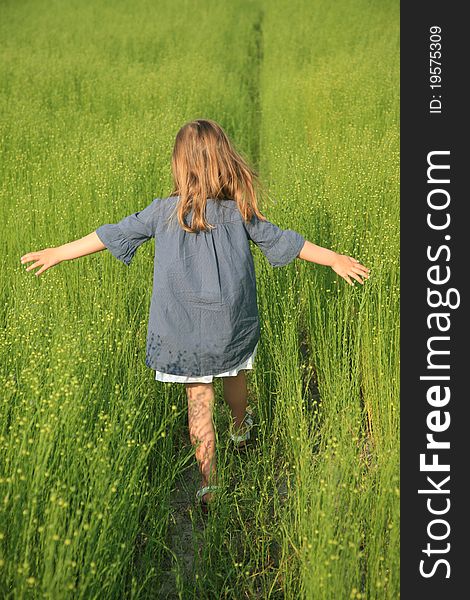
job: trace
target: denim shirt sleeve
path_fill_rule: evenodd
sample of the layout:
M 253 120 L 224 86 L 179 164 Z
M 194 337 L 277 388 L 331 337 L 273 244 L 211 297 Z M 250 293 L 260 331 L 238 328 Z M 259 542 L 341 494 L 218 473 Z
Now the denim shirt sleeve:
M 272 266 L 277 267 L 285 266 L 297 257 L 301 250 L 305 242 L 305 238 L 296 231 L 289 229 L 284 230 L 267 220 L 263 221 L 254 214 L 249 222 L 244 224 L 249 239 L 253 241 L 260 249 L 266 257 Z
M 155 235 L 157 224 L 161 200 L 157 198 L 149 205 L 142 210 L 125 217 L 115 224 L 105 224 L 100 226 L 95 231 L 101 241 L 114 256 L 128 266 L 129 266 L 138 247 L 143 243 Z

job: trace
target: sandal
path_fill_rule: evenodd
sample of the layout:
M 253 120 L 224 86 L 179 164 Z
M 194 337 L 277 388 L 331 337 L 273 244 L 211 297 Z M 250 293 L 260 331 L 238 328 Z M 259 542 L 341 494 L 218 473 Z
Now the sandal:
M 246 448 L 247 444 L 246 442 L 251 439 L 251 430 L 253 426 L 253 417 L 251 411 L 247 410 L 240 429 L 244 429 L 244 433 L 238 434 L 232 433 L 230 436 L 231 440 L 235 443 L 236 448 L 242 449 Z
M 220 486 L 216 485 L 208 485 L 201 488 L 197 490 L 196 495 L 196 500 L 202 511 L 206 514 L 208 510 L 208 506 L 210 503 L 202 499 L 207 493 L 211 492 L 215 492 L 220 490 Z

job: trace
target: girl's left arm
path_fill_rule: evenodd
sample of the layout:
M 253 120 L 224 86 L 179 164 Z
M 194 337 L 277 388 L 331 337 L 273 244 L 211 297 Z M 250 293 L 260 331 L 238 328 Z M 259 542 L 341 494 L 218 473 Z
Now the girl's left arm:
M 37 276 L 51 267 L 56 265 L 65 260 L 69 260 L 100 251 L 105 249 L 106 247 L 95 232 L 92 232 L 86 236 L 66 244 L 56 247 L 47 248 L 39 251 L 29 252 L 21 257 L 21 263 L 24 264 L 32 261 L 36 261 L 25 269 L 29 271 L 39 266 L 42 267 L 34 273 Z
M 118 259 L 128 266 L 140 245 L 154 236 L 159 216 L 162 199 L 156 198 L 145 208 L 123 218 L 118 222 L 99 226 L 96 230 L 84 237 L 60 246 L 48 248 L 34 252 L 30 252 L 21 257 L 21 263 L 37 261 L 25 269 L 28 271 L 39 266 L 42 266 L 34 275 L 39 275 L 49 268 L 65 260 L 69 260 L 107 249 Z

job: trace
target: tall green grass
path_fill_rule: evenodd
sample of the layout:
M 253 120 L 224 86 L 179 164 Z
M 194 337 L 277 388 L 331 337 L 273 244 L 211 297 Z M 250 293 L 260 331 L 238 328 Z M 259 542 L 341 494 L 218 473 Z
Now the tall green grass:
M 276 405 L 278 414 L 289 425 L 285 440 L 297 477 L 291 500 L 296 509 L 288 513 L 291 542 L 300 569 L 299 590 L 309 598 L 396 598 L 399 594 L 399 500 L 398 496 L 399 426 L 399 351 L 398 126 L 398 7 L 396 3 L 344 2 L 270 4 L 264 19 L 264 60 L 261 82 L 262 113 L 261 142 L 262 171 L 273 183 L 271 190 L 274 200 L 271 215 L 318 244 L 355 257 L 373 270 L 369 282 L 351 288 L 329 268 L 302 263 L 280 273 L 278 295 L 269 296 L 270 284 L 266 276 L 264 321 L 282 324 L 273 345 L 278 347 L 279 388 L 285 390 Z M 298 388 L 299 361 L 312 366 L 319 394 L 313 413 L 301 409 L 313 401 Z M 286 366 L 283 344 L 296 330 L 298 338 L 289 343 L 290 360 Z M 302 313 L 295 327 L 288 322 L 297 304 Z M 292 287 L 290 302 L 271 303 Z M 305 342 L 308 348 L 299 358 L 299 342 Z
M 161 597 L 346 599 L 399 597 L 398 481 L 399 432 L 398 5 L 394 2 L 354 2 L 237 0 L 233 3 L 169 1 L 6 2 L 0 9 L 2 45 L 0 111 L 2 143 L 0 213 L 6 234 L 2 237 L 0 362 L 0 597 L 149 598 Z M 257 445 L 241 458 L 228 445 L 229 413 L 223 402 L 221 380 L 215 380 L 218 472 L 224 489 L 205 524 L 189 504 L 174 504 L 180 481 L 186 482 L 191 503 L 198 473 L 187 430 L 186 400 L 183 385 L 158 383 L 144 363 L 146 329 L 153 269 L 153 241 L 140 248 L 129 270 L 106 252 L 63 263 L 37 278 L 20 265 L 19 257 L 29 251 L 66 243 L 170 193 L 170 154 L 176 131 L 185 121 L 201 116 L 217 120 L 268 181 L 271 201 L 261 209 L 278 226 L 296 229 L 312 242 L 355 257 L 373 270 L 369 282 L 351 288 L 329 268 L 299 261 L 281 269 L 273 269 L 254 246 L 262 335 L 254 370 L 248 374 L 250 401 L 257 418 Z M 186 534 L 183 550 L 176 551 L 172 529 L 175 518 Z

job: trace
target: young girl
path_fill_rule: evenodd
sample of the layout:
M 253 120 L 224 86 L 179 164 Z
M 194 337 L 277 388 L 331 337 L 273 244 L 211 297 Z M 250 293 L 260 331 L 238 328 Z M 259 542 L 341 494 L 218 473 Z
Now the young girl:
M 187 392 L 190 441 L 196 448 L 196 456 L 202 476 L 202 485 L 196 495 L 205 511 L 216 489 L 215 440 L 212 416 L 214 397 L 213 377 L 223 377 L 224 398 L 231 410 L 235 433 L 231 437 L 241 448 L 249 438 L 253 420 L 247 408 L 247 388 L 244 370 L 252 369 L 260 334 L 254 264 L 248 240 L 256 243 L 273 267 L 281 267 L 298 258 L 330 267 L 353 286 L 352 278 L 363 284 L 362 277 L 369 278 L 369 270 L 353 258 L 313 244 L 295 231 L 281 229 L 266 219 L 258 209 L 256 188 L 259 184 L 258 175 L 234 148 L 222 128 L 215 121 L 199 119 L 184 125 L 177 134 L 172 156 L 173 191 L 171 196 L 157 199 L 140 211 L 125 217 L 117 223 L 102 225 L 85 237 L 63 245 L 28 253 L 21 257 L 21 263 L 36 261 L 25 270 L 40 266 L 36 276 L 58 263 L 107 249 L 128 267 L 139 245 L 151 238 L 155 240 L 154 277 L 147 336 L 146 365 L 154 370 L 158 381 L 184 383 Z

